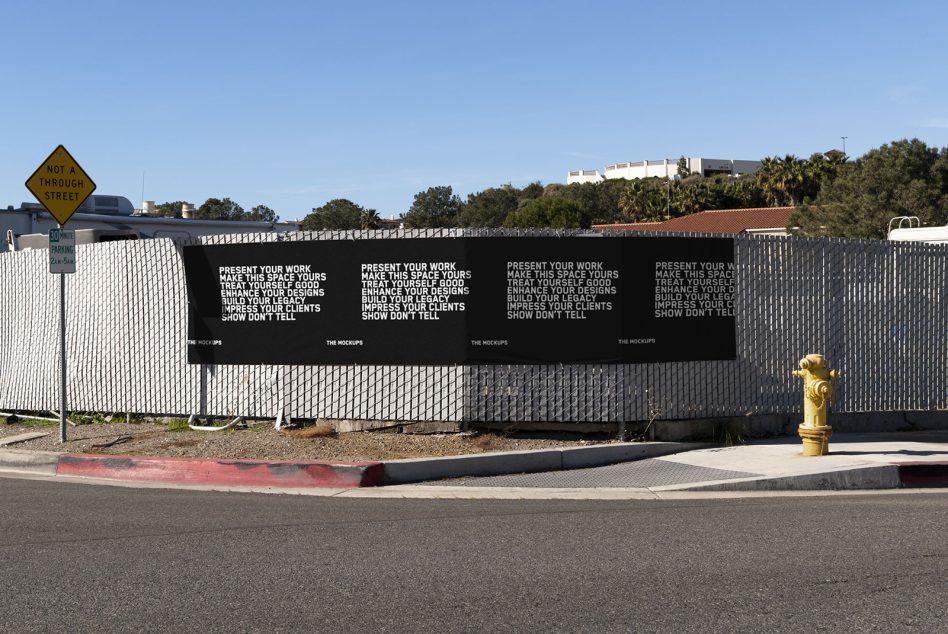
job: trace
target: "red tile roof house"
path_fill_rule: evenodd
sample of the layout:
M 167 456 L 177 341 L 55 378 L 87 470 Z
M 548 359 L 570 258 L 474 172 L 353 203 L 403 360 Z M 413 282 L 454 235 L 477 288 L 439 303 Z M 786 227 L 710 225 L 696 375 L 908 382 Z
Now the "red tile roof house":
M 738 234 L 742 233 L 768 235 L 789 235 L 786 229 L 795 206 L 780 207 L 715 210 L 709 210 L 671 219 L 663 222 L 610 224 L 592 225 L 593 230 L 605 232 L 614 231 L 644 231 L 725 234 Z

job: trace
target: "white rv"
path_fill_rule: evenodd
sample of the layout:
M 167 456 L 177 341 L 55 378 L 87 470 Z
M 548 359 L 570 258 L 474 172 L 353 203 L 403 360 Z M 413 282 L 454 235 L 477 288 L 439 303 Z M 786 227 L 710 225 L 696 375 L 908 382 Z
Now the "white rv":
M 894 241 L 915 241 L 944 244 L 948 243 L 948 226 L 921 227 L 919 218 L 915 216 L 901 216 L 890 219 L 887 239 Z
M 68 228 L 77 230 L 77 243 L 117 240 L 160 238 L 186 238 L 207 235 L 246 233 L 290 232 L 299 230 L 299 222 L 234 221 L 230 220 L 208 220 L 189 218 L 169 218 L 136 211 L 128 199 L 120 196 L 92 195 L 78 209 L 68 222 Z M 57 222 L 40 204 L 23 202 L 18 209 L 11 206 L 0 210 L 0 252 L 30 248 L 46 248 L 48 231 L 59 226 Z M 146 212 L 154 209 L 153 203 L 143 206 Z

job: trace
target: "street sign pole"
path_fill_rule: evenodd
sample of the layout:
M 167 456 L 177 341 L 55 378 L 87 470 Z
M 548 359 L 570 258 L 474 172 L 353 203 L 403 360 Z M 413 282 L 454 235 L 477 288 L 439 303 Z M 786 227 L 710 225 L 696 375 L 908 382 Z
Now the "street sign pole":
M 66 414 L 67 410 L 66 377 L 66 332 L 65 305 L 66 301 L 65 284 L 65 272 L 59 272 L 60 284 L 60 350 L 61 354 L 60 363 L 60 443 L 65 443 L 67 439 Z M 62 230 L 62 223 L 59 226 L 61 232 Z M 49 248 L 52 249 L 52 243 Z
M 66 385 L 67 369 L 66 346 L 66 311 L 65 274 L 76 273 L 75 230 L 67 230 L 62 227 L 64 223 L 60 223 L 58 228 L 49 230 L 49 269 L 50 273 L 59 275 L 60 297 L 60 389 L 61 396 L 60 433 L 60 443 L 66 443 L 66 422 L 67 402 Z
M 63 229 L 69 219 L 96 188 L 95 184 L 64 147 L 60 144 L 25 182 L 27 188 L 58 223 L 58 229 L 51 229 L 49 233 L 49 273 L 59 274 L 60 280 L 60 444 L 67 441 L 67 407 L 66 312 L 65 275 L 76 273 L 75 231 Z

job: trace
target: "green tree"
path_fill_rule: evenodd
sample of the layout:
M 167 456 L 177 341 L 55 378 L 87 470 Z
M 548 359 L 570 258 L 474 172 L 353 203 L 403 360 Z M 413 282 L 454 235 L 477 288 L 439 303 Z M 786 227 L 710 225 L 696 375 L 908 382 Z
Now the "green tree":
M 544 197 L 560 197 L 566 189 L 568 185 L 560 183 L 550 183 L 543 187 L 543 190 L 541 196 Z
M 586 228 L 590 226 L 589 221 L 579 204 L 574 201 L 560 197 L 544 197 L 529 200 L 517 210 L 508 215 L 503 224 L 505 228 Z
M 799 234 L 859 238 L 884 238 L 891 218 L 897 216 L 918 216 L 923 224 L 943 225 L 948 221 L 948 150 L 932 148 L 917 139 L 896 141 L 873 150 L 853 162 L 838 163 L 836 178 L 824 184 L 812 204 L 802 205 L 790 218 L 790 226 Z
M 618 205 L 628 222 L 649 222 L 661 220 L 665 218 L 669 205 L 670 187 L 678 189 L 682 187 L 677 183 L 672 184 L 665 179 L 651 177 L 628 181 L 618 200 Z
M 815 153 L 806 161 L 793 155 L 787 155 L 782 158 L 766 157 L 762 160 L 762 166 L 756 175 L 759 186 L 768 193 L 773 205 L 798 205 L 806 200 L 815 198 L 823 186 L 834 179 L 840 166 L 845 162 L 845 156 L 838 151 L 825 154 Z
M 688 165 L 688 160 L 682 155 L 677 162 L 677 176 L 681 178 L 685 178 L 691 174 L 691 171 Z
M 610 223 L 619 220 L 622 216 L 619 203 L 620 197 L 626 186 L 627 181 L 623 179 L 611 179 L 602 182 L 594 183 L 575 183 L 567 185 L 557 190 L 553 196 L 571 200 L 579 205 L 589 223 Z
M 364 230 L 370 230 L 379 229 L 381 225 L 379 214 L 375 209 L 364 209 L 360 215 L 360 228 Z
M 165 217 L 180 217 L 181 213 L 182 205 L 188 203 L 185 201 L 175 201 L 173 202 L 165 202 L 157 205 L 156 208 L 158 215 Z
M 772 157 L 765 157 L 762 161 L 762 167 L 758 170 L 757 177 L 761 187 L 768 191 L 772 198 L 774 206 L 799 204 L 803 200 L 808 172 L 807 162 L 793 155 L 787 155 L 782 158 Z
M 714 206 L 713 189 L 703 177 L 694 182 L 677 186 L 672 188 L 672 217 L 687 215 L 706 210 Z
M 354 230 L 360 228 L 363 214 L 367 210 L 347 199 L 334 199 L 318 208 L 313 208 L 311 213 L 304 218 L 301 224 L 301 229 L 305 231 L 330 230 Z
M 461 203 L 460 198 L 453 194 L 452 186 L 436 186 L 416 194 L 413 203 L 404 217 L 406 228 L 427 228 L 450 227 L 455 226 Z
M 213 220 L 243 220 L 245 214 L 244 210 L 239 204 L 226 197 L 222 199 L 214 198 L 209 198 L 195 210 L 194 218 Z
M 466 202 L 461 205 L 457 217 L 457 225 L 463 227 L 500 227 L 510 212 L 517 211 L 522 191 L 508 184 L 497 188 L 490 188 L 469 195 Z
M 795 206 L 803 201 L 803 195 L 806 188 L 807 170 L 807 165 L 805 161 L 793 155 L 787 155 L 783 158 L 778 160 L 778 188 L 782 191 L 787 204 Z
M 824 154 L 815 152 L 808 160 L 806 167 L 806 182 L 804 188 L 804 200 L 811 200 L 815 198 L 823 187 L 834 180 L 839 172 L 839 168 L 846 163 L 846 157 L 841 151 L 833 150 Z
M 591 222 L 595 224 L 618 222 L 623 219 L 623 214 L 618 201 L 628 182 L 626 179 L 610 179 L 597 184 L 598 190 L 598 204 L 596 208 L 590 216 Z
M 753 174 L 744 174 L 730 181 L 732 201 L 725 208 L 756 208 L 765 207 L 769 205 L 767 193 L 758 186 L 756 178 Z
M 250 212 L 246 213 L 242 220 L 259 221 L 276 222 L 278 217 L 275 211 L 265 205 L 257 205 L 250 210 Z
M 764 157 L 761 161 L 761 165 L 756 174 L 756 178 L 761 189 L 767 192 L 771 201 L 771 206 L 778 206 L 782 203 L 780 197 L 781 193 L 778 184 L 778 176 L 779 168 L 778 159 L 771 157 Z
M 523 188 L 520 192 L 520 200 L 523 201 L 530 199 L 539 198 L 544 195 L 544 186 L 538 181 L 534 181 Z

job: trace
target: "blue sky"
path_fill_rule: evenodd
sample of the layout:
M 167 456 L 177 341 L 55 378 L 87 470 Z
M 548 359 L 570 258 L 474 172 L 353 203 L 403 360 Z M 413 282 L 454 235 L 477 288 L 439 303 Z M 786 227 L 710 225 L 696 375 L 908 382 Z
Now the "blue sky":
M 125 195 L 138 205 L 145 200 L 202 202 L 209 197 L 230 197 L 245 207 L 268 204 L 284 219 L 297 219 L 333 198 L 347 198 L 389 217 L 406 212 L 415 194 L 431 186 L 451 185 L 460 196 L 504 183 L 564 182 L 569 169 L 600 169 L 612 162 L 692 156 L 750 159 L 790 153 L 803 156 L 845 145 L 851 157 L 895 139 L 917 137 L 936 147 L 948 146 L 948 47 L 945 43 L 948 5 L 941 2 L 590 2 L 298 2 L 294 1 L 32 2 L 2 0 L 0 7 L 0 207 L 33 199 L 22 183 L 57 144 L 63 143 L 98 184 L 98 193 Z

